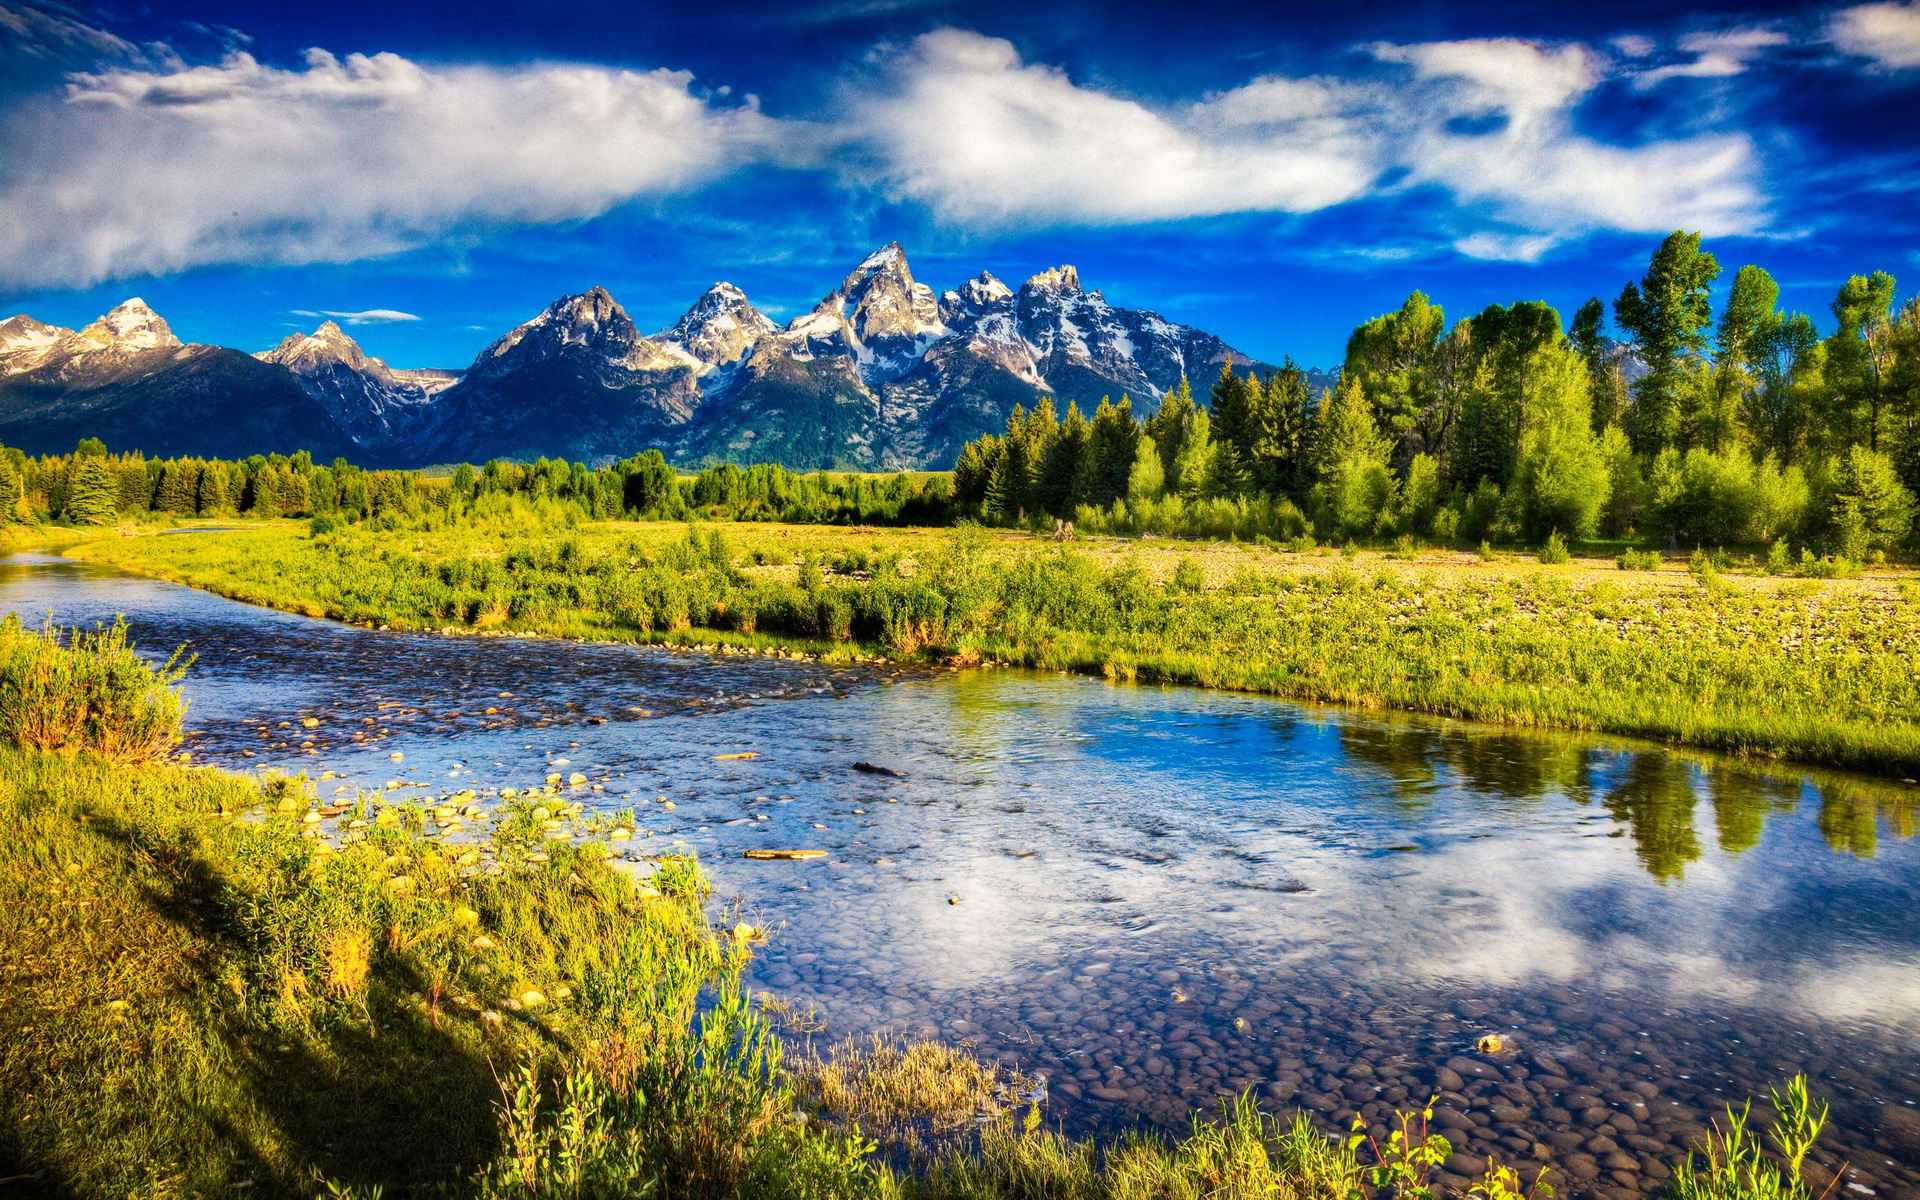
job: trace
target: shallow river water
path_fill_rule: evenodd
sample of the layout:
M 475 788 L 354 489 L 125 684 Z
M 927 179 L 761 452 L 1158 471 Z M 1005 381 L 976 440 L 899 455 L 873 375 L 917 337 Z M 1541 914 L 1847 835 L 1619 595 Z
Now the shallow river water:
M 1721 1107 L 1804 1069 L 1835 1114 L 1815 1171 L 1844 1171 L 1835 1193 L 1920 1199 L 1920 787 L 1684 754 L 1641 744 L 1315 707 L 1215 692 L 1003 671 L 929 674 L 516 638 L 456 638 L 362 630 L 251 607 L 57 557 L 0 559 L 0 610 L 80 624 L 124 613 L 144 652 L 186 644 L 198 657 L 187 678 L 195 756 L 228 767 L 325 771 L 370 789 L 397 779 L 433 791 L 538 784 L 548 771 L 582 772 L 604 789 L 581 798 L 641 814 L 634 853 L 697 852 L 725 901 L 775 931 L 752 976 L 818 1022 L 817 1042 L 882 1028 L 955 1040 L 1049 1078 L 1049 1115 L 1071 1129 L 1184 1124 L 1189 1113 L 1243 1089 L 1343 1124 L 1441 1094 L 1435 1120 L 1457 1149 L 1448 1174 L 1476 1172 L 1483 1157 L 1555 1165 L 1562 1196 L 1647 1195 Z M 754 847 L 828 850 L 812 862 L 742 860 Z M 1496 1055 L 1475 1049 L 1489 1032 L 1506 1042 Z

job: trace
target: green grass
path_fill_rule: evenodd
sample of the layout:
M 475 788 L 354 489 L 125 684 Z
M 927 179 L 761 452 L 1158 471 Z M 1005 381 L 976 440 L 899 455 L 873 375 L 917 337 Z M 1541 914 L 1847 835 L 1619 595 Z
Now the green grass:
M 1064 549 L 1025 537 L 965 531 L 702 528 L 603 524 L 562 532 L 373 532 L 353 529 L 312 538 L 293 527 L 93 543 L 70 553 L 290 611 L 397 628 L 519 631 L 642 641 L 782 646 L 843 658 L 874 654 L 1001 662 L 1135 680 L 1186 683 L 1367 707 L 1408 709 L 1505 724 L 1589 730 L 1901 776 L 1920 774 L 1920 614 L 1912 581 L 1885 574 L 1850 580 L 1778 580 L 1712 572 L 1621 570 L 1585 559 L 1552 568 L 1501 556 L 1292 553 L 1222 544 L 1111 541 Z

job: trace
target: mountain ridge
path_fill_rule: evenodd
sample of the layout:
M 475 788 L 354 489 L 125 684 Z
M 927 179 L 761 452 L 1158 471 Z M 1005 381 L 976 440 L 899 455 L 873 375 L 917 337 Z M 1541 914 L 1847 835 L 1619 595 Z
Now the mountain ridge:
M 671 326 L 646 336 L 604 286 L 562 296 L 488 345 L 464 371 L 397 369 L 370 355 L 333 320 L 257 354 L 180 342 L 162 317 L 136 297 L 76 332 L 20 315 L 0 322 L 0 439 L 38 453 L 67 448 L 50 442 L 72 429 L 150 453 L 215 453 L 178 447 L 261 441 L 244 452 L 303 447 L 381 465 L 556 456 L 600 462 L 658 446 L 677 462 L 778 461 L 794 468 L 900 469 L 950 466 L 967 440 L 1001 428 L 1014 405 L 1129 396 L 1146 412 L 1183 377 L 1203 385 L 1227 362 L 1239 369 L 1261 366 L 1213 335 L 1150 312 L 1114 306 L 1067 263 L 1036 273 L 1015 289 L 986 271 L 942 292 L 915 278 L 903 246 L 891 241 L 864 259 L 810 309 L 781 327 L 730 282 L 715 282 Z M 230 425 L 230 430 L 169 428 L 169 404 Z

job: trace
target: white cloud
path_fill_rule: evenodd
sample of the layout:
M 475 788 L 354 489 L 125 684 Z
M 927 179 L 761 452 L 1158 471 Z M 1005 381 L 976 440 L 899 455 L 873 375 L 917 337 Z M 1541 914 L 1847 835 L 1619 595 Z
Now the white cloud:
M 418 315 L 386 308 L 359 311 L 319 310 L 293 310 L 295 315 L 314 317 L 324 316 L 337 319 L 354 326 L 372 324 L 400 322 L 416 322 L 422 319 Z
M 1626 146 L 1600 141 L 1578 133 L 1573 119 L 1578 106 L 1604 78 L 1602 59 L 1582 46 L 1553 47 L 1510 39 L 1371 47 L 1381 60 L 1406 64 L 1432 90 L 1402 97 L 1413 120 L 1397 149 L 1412 182 L 1434 184 L 1531 233 L 1569 237 L 1600 229 L 1655 233 L 1681 226 L 1713 235 L 1756 232 L 1765 226 L 1765 205 L 1757 183 L 1760 162 L 1745 134 L 1710 134 Z M 1498 243 L 1487 237 L 1462 245 L 1463 252 L 1491 250 Z M 1538 243 L 1517 243 L 1517 247 L 1539 253 Z
M 1465 102 L 1455 111 L 1465 113 L 1482 106 L 1501 109 L 1516 122 L 1528 122 L 1564 109 L 1595 86 L 1600 79 L 1600 58 L 1587 48 L 1576 44 L 1552 47 L 1521 39 L 1498 38 L 1401 45 L 1380 42 L 1366 48 L 1379 60 L 1411 66 L 1417 79 L 1454 83 L 1456 103 Z
M 1561 238 L 1552 234 L 1504 234 L 1488 231 L 1481 231 L 1457 240 L 1453 246 L 1459 253 L 1472 258 L 1494 261 L 1535 262 L 1561 242 Z
M 762 114 L 753 100 L 722 107 L 694 92 L 689 74 L 568 65 L 427 67 L 394 54 L 336 56 L 315 49 L 300 70 L 277 69 L 237 52 L 215 66 L 153 70 L 120 68 L 73 76 L 62 100 L 12 106 L 1 141 L 10 151 L 0 163 L 0 208 L 16 218 L 0 225 L 0 285 L 78 284 L 215 263 L 344 261 L 405 249 L 464 228 L 590 218 L 632 198 L 687 189 L 745 162 L 806 152 L 808 137 Z
M 1261 79 L 1219 96 L 1163 112 L 1126 97 L 1078 85 L 1058 68 L 1025 62 L 1009 42 L 949 28 L 923 36 L 884 65 L 885 81 L 851 105 L 856 132 L 876 151 L 884 177 L 897 193 L 927 202 L 945 217 L 968 224 L 1026 222 L 1125 223 L 1241 211 L 1310 211 L 1353 198 L 1368 189 L 1377 171 L 1372 134 L 1351 118 L 1351 90 L 1337 82 L 1315 79 Z
M 883 62 L 881 80 L 851 101 L 857 133 L 876 155 L 878 175 L 896 195 L 925 201 L 949 221 L 980 226 L 1043 223 L 1117 224 L 1238 212 L 1317 210 L 1380 191 L 1389 170 L 1403 171 L 1406 184 L 1434 184 L 1516 230 L 1461 238 L 1460 253 L 1531 261 L 1565 238 L 1602 228 L 1654 233 L 1683 225 L 1712 234 L 1755 231 L 1765 223 L 1755 151 L 1745 135 L 1704 136 L 1621 146 L 1578 134 L 1573 113 L 1607 76 L 1608 60 L 1587 47 L 1498 39 L 1365 47 L 1380 62 L 1411 68 L 1400 80 L 1266 77 L 1188 104 L 1155 106 L 1074 81 L 1057 68 L 1025 62 L 1010 42 L 950 29 L 927 35 Z M 1698 53 L 1732 53 L 1702 44 Z
M 1678 43 L 1680 49 L 1693 56 L 1691 61 L 1668 64 L 1641 72 L 1633 78 L 1636 87 L 1647 89 L 1673 78 L 1720 78 L 1736 76 L 1744 72 L 1752 61 L 1769 48 L 1787 44 L 1790 40 L 1784 32 L 1774 29 L 1753 28 L 1716 32 L 1695 32 L 1683 36 Z
M 1831 20 L 1829 36 L 1834 45 L 1847 53 L 1869 58 L 1879 67 L 1890 70 L 1920 67 L 1920 3 L 1879 2 L 1859 5 L 1838 11 Z

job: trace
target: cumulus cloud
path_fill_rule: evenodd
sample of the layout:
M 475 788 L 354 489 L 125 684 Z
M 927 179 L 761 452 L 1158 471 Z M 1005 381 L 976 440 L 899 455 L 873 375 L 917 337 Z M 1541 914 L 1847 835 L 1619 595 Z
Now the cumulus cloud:
M 1846 8 L 1834 14 L 1829 27 L 1829 38 L 1843 52 L 1871 59 L 1880 68 L 1895 70 L 1920 67 L 1920 3 L 1878 2 Z
M 1608 61 L 1587 47 L 1498 38 L 1364 48 L 1382 63 L 1408 70 L 1396 79 L 1267 76 L 1188 104 L 1156 106 L 1077 82 L 1056 67 L 1026 62 L 1009 41 L 944 29 L 924 36 L 885 62 L 882 81 L 853 102 L 858 135 L 877 155 L 879 175 L 897 195 L 925 201 L 944 217 L 964 224 L 1125 223 L 1240 212 L 1318 210 L 1392 187 L 1435 184 L 1514 229 L 1462 238 L 1456 248 L 1472 256 L 1533 260 L 1567 237 L 1602 228 L 1654 233 L 1683 225 L 1712 234 L 1753 231 L 1764 223 L 1756 154 L 1745 135 L 1701 136 L 1623 146 L 1583 136 L 1575 129 L 1574 111 L 1608 76 Z M 1701 42 L 1698 55 L 1732 54 L 1723 44 Z
M 162 69 L 114 68 L 72 76 L 60 99 L 15 106 L 2 136 L 9 151 L 0 167 L 0 207 L 17 218 L 0 226 L 0 285 L 76 284 L 216 263 L 345 261 L 404 249 L 468 227 L 568 221 L 592 217 L 633 198 L 687 189 L 734 167 L 803 145 L 806 138 L 762 113 L 753 99 L 725 105 L 695 92 L 690 74 L 668 70 L 636 71 L 572 65 L 428 67 L 394 54 L 337 56 L 314 49 L 299 69 L 280 69 L 235 52 L 216 65 Z
M 321 310 L 293 310 L 294 315 L 313 317 L 323 316 L 340 320 L 351 326 L 400 322 L 416 322 L 423 319 L 417 315 L 393 309 L 372 309 L 359 311 Z
M 1345 84 L 1321 79 L 1264 79 L 1185 107 L 1161 111 L 1129 98 L 1076 84 L 1059 68 L 1025 62 L 1010 42 L 949 28 L 922 36 L 884 65 L 885 80 L 853 103 L 854 132 L 877 154 L 881 172 L 896 193 L 926 202 L 947 218 L 974 225 L 1041 221 L 1123 223 L 1252 210 L 1310 211 L 1351 199 L 1366 190 L 1376 175 L 1374 136 L 1352 117 L 1353 96 Z

